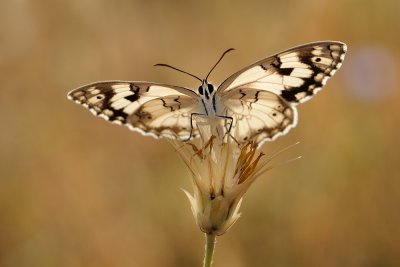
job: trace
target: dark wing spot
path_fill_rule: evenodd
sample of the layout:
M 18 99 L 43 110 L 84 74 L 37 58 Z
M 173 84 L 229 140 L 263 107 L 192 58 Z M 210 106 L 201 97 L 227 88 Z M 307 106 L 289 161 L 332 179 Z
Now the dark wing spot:
M 280 68 L 281 64 L 281 62 L 279 58 L 277 56 L 275 59 L 270 65 L 276 68 L 276 69 Z M 264 69 L 267 69 L 263 66 L 260 66 Z
M 320 62 L 321 61 L 321 57 L 320 59 L 319 57 L 315 59 L 316 62 Z
M 128 101 L 134 102 L 138 100 L 139 98 L 139 94 L 135 93 L 135 94 L 128 96 L 125 97 L 125 99 L 130 100 Z
M 242 96 L 238 99 L 241 99 L 247 95 L 242 91 L 242 89 L 239 90 L 239 91 Z
M 296 88 L 297 90 L 294 89 L 290 90 L 287 89 L 281 92 L 281 96 L 287 101 L 292 102 L 296 102 L 298 101 L 296 97 L 295 96 L 298 91 L 298 88 Z
M 254 99 L 255 99 L 253 103 L 256 103 L 259 99 L 259 93 L 262 91 L 257 91 L 255 94 Z
M 125 113 L 121 110 L 116 110 L 112 109 L 110 110 L 114 113 L 109 117 L 110 119 L 110 121 L 115 121 L 115 120 L 119 121 L 123 123 L 127 122 L 126 121 L 127 114 Z
M 280 68 L 279 70 L 279 74 L 285 75 L 286 76 L 290 76 L 291 72 L 292 74 L 293 68 Z

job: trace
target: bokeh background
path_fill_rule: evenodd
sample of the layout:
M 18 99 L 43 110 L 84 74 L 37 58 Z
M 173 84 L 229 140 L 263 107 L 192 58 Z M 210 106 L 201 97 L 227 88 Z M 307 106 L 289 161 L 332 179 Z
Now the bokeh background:
M 347 43 L 349 50 L 342 68 L 319 95 L 299 108 L 299 125 L 286 136 L 263 146 L 264 153 L 298 142 L 302 142 L 282 155 L 277 162 L 303 155 L 302 159 L 276 168 L 264 175 L 246 195 L 242 207 L 243 215 L 229 232 L 218 239 L 214 266 L 335 267 L 383 267 L 400 266 L 400 205 L 399 146 L 400 116 L 399 103 L 400 1 L 345 0 L 327 1 L 312 0 L 292 1 L 160 1 L 96 0 L 47 1 L 7 0 L 0 2 L 0 185 L 0 267 L 41 266 L 75 267 L 142 266 L 201 266 L 203 254 L 203 235 L 194 223 L 188 201 L 179 188 L 191 189 L 191 183 L 184 165 L 167 142 L 141 136 L 122 127 L 108 124 L 65 98 L 69 90 L 94 81 L 115 79 L 153 81 L 197 88 L 199 81 L 171 70 L 152 67 L 156 63 L 168 63 L 203 77 L 225 49 L 233 47 L 238 50 L 227 56 L 213 74 L 211 80 L 218 84 L 230 74 L 259 59 L 293 46 L 317 40 L 339 40 Z

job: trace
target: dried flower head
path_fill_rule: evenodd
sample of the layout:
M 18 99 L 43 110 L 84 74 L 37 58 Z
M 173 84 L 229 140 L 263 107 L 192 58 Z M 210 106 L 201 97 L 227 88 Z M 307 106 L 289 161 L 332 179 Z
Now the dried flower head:
M 197 141 L 192 141 L 184 143 L 176 141 L 172 142 L 176 149 L 188 168 L 192 178 L 194 191 L 192 195 L 184 190 L 190 201 L 193 214 L 198 225 L 203 232 L 207 234 L 220 235 L 224 234 L 236 221 L 240 216 L 239 209 L 243 196 L 250 186 L 261 174 L 270 168 L 266 165 L 273 156 L 267 157 L 262 153 L 257 152 L 255 143 L 251 142 L 240 144 L 228 133 L 223 134 L 216 132 L 210 121 L 204 122 L 197 121 L 196 126 L 199 130 L 201 138 Z

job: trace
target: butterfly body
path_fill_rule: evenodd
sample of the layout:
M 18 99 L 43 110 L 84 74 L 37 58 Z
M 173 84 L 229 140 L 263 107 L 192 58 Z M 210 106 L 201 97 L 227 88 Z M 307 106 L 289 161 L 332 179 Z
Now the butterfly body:
M 223 125 L 238 142 L 246 142 L 251 140 L 260 145 L 265 141 L 272 140 L 286 133 L 297 124 L 297 104 L 304 102 L 320 91 L 330 77 L 341 67 L 346 51 L 346 45 L 340 42 L 329 41 L 306 44 L 284 51 L 256 62 L 230 76 L 217 89 L 204 78 L 197 91 L 182 87 L 145 82 L 109 81 L 90 84 L 73 90 L 68 94 L 69 98 L 89 109 L 95 115 L 104 118 L 114 123 L 128 126 L 132 130 L 158 138 L 162 137 L 183 140 L 188 140 L 199 136 L 198 130 L 194 121 L 196 116 L 206 117 L 211 121 L 224 121 Z
M 201 114 L 203 114 L 210 117 L 215 117 L 217 114 L 217 109 L 216 111 L 217 105 L 216 92 L 213 85 L 208 83 L 206 80 L 203 80 L 201 85 L 200 85 L 198 90 L 201 109 Z
M 198 88 L 199 99 L 200 113 L 191 113 L 191 127 L 192 131 L 195 127 L 194 121 L 198 117 L 202 117 L 207 119 L 206 122 L 195 122 L 198 123 L 203 123 L 209 124 L 214 135 L 218 136 L 222 140 L 230 130 L 232 124 L 233 118 L 229 116 L 224 115 L 223 110 L 225 110 L 220 98 L 216 91 L 214 86 L 206 81 L 207 80 L 202 80 L 202 84 Z M 193 134 L 191 133 L 188 139 L 189 140 Z

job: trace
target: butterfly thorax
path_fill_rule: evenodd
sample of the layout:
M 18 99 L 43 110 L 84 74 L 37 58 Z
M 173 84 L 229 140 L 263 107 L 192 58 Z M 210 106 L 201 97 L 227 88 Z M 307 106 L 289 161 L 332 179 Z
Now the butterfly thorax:
M 207 118 L 207 121 L 196 125 L 206 125 L 210 126 L 211 135 L 222 141 L 226 136 L 226 134 L 229 130 L 230 126 L 226 124 L 227 120 L 231 117 L 223 116 L 221 110 L 222 104 L 218 94 L 217 95 L 217 90 L 214 90 L 214 86 L 203 79 L 201 86 L 199 86 L 198 91 L 200 98 L 200 111 L 199 115 L 203 118 Z M 229 122 L 232 123 L 232 120 Z
M 200 98 L 201 104 L 200 102 L 201 109 L 201 113 L 208 116 L 213 116 L 217 115 L 217 105 L 216 92 L 213 85 L 209 83 L 205 80 L 203 80 L 201 85 L 199 86 L 198 91 Z

